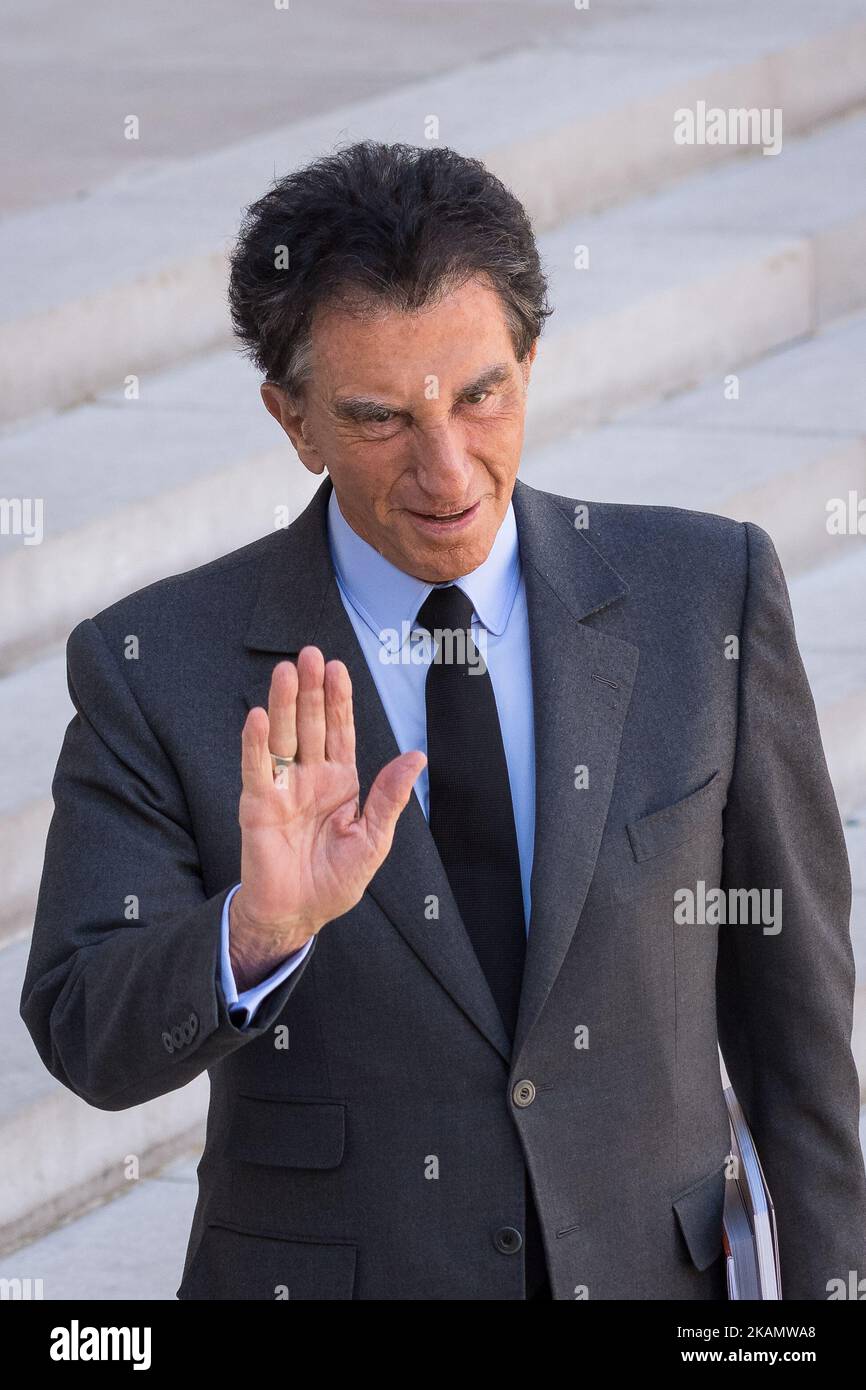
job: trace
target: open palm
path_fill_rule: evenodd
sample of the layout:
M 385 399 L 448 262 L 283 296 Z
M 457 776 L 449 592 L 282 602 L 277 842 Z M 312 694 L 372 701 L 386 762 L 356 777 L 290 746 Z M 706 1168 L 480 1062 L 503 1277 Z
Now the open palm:
M 360 814 L 351 682 L 345 665 L 339 661 L 326 662 L 319 648 L 308 646 L 299 653 L 297 667 L 290 661 L 279 662 L 272 674 L 267 713 L 260 707 L 250 710 L 242 733 L 242 792 L 239 811 L 242 840 L 241 877 L 245 920 L 284 940 L 287 952 L 357 903 L 391 847 L 396 822 L 426 761 L 422 752 L 408 752 L 396 758 L 378 773 Z M 274 777 L 270 754 L 296 758 Z

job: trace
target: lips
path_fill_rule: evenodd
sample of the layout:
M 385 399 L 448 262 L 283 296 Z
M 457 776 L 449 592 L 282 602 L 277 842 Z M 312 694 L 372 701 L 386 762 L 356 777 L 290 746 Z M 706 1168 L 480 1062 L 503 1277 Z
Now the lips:
M 453 537 L 464 529 L 473 525 L 479 513 L 481 503 L 479 499 L 467 507 L 460 509 L 445 509 L 435 512 L 421 512 L 407 509 L 407 513 L 413 525 L 428 537 Z
M 413 514 L 428 520 L 440 521 L 447 520 L 452 520 L 469 512 L 475 504 L 471 504 L 462 508 L 443 511 L 432 512 L 414 511 Z

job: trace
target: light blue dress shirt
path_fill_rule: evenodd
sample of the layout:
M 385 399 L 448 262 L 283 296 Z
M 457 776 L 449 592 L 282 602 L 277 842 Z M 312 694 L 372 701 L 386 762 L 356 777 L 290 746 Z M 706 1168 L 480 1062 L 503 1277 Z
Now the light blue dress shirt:
M 356 533 L 345 520 L 332 489 L 328 514 L 329 545 L 341 598 L 367 662 L 400 752 L 417 749 L 426 753 L 425 680 L 431 652 L 429 643 L 420 645 L 409 637 L 418 611 L 434 586 L 399 570 Z M 473 604 L 473 639 L 485 657 L 496 699 L 512 793 L 527 931 L 530 918 L 530 889 L 535 823 L 535 758 L 528 617 L 514 511 L 510 505 L 486 560 L 480 567 L 456 582 Z M 266 979 L 239 995 L 230 965 L 228 919 L 231 900 L 239 884 L 226 897 L 221 924 L 221 982 L 234 1024 L 241 1028 L 248 1025 L 262 999 L 299 966 L 312 946 L 310 941 L 291 955 Z M 429 818 L 429 785 L 426 765 L 415 782 L 414 792 L 425 816 Z

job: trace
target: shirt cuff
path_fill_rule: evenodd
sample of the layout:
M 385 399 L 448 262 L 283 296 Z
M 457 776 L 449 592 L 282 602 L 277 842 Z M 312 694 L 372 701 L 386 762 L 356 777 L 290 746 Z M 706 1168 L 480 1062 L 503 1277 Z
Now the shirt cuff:
M 265 997 L 288 977 L 303 961 L 311 948 L 314 937 L 289 955 L 272 974 L 256 985 L 238 994 L 236 982 L 231 968 L 229 944 L 229 912 L 231 900 L 240 887 L 240 882 L 231 889 L 226 898 L 222 913 L 220 971 L 222 987 L 231 1020 L 241 1030 L 249 1025 L 257 1008 Z

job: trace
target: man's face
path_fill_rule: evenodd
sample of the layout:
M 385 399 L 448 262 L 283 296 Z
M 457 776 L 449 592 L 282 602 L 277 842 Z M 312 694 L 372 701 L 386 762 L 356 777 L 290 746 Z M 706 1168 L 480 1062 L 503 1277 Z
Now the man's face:
M 312 373 L 299 414 L 292 412 L 281 390 L 266 384 L 261 390 L 267 408 L 280 420 L 305 465 L 317 474 L 327 467 L 343 514 L 353 529 L 399 569 L 432 583 L 450 580 L 475 570 L 486 559 L 510 501 L 523 441 L 526 390 L 535 344 L 523 365 L 516 361 L 500 299 L 493 290 L 473 280 L 435 306 L 412 315 L 387 310 L 365 319 L 332 309 L 313 320 Z

